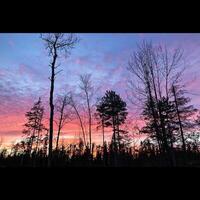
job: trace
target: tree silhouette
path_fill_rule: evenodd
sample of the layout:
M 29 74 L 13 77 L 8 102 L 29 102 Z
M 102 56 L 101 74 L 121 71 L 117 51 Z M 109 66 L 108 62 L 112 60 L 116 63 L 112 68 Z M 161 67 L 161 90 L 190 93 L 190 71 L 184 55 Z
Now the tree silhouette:
M 122 100 L 120 96 L 118 95 L 113 91 L 106 91 L 104 98 L 103 96 L 102 98 L 98 105 L 96 110 L 99 115 L 103 120 L 102 121 L 105 127 L 110 127 L 110 125 L 113 129 L 113 133 L 112 140 L 116 151 L 119 146 L 120 148 L 120 131 L 119 126 L 124 123 L 127 115 L 126 103 Z
M 55 123 L 58 125 L 58 130 L 56 142 L 56 150 L 58 149 L 59 139 L 62 128 L 66 125 L 64 124 L 69 123 L 67 122 L 71 121 L 72 117 L 72 113 L 70 107 L 69 108 L 70 103 L 70 99 L 68 94 L 64 95 L 60 95 L 57 99 L 56 106 L 55 104 L 56 110 L 59 116 L 58 117 L 58 122 Z
M 190 117 L 196 113 L 197 111 L 197 110 L 193 105 L 189 105 L 187 104 L 191 101 L 190 98 L 184 96 L 185 91 L 179 86 L 177 85 L 173 85 L 171 89 L 174 99 L 175 110 L 176 112 L 174 122 L 173 120 L 174 125 L 178 126 L 179 131 L 180 129 L 180 133 L 182 144 L 182 148 L 184 152 L 186 152 L 186 148 L 184 132 L 184 128 L 187 129 L 189 129 L 193 127 L 194 125 L 193 121 L 192 123 Z
M 55 33 L 50 33 L 48 34 L 41 34 L 41 38 L 45 43 L 46 48 L 51 59 L 50 63 L 51 73 L 51 77 L 49 78 L 51 82 L 50 91 L 49 103 L 50 107 L 50 111 L 49 128 L 49 158 L 48 163 L 50 167 L 51 163 L 52 154 L 53 142 L 53 130 L 54 112 L 54 87 L 55 79 L 56 75 L 62 71 L 63 70 L 60 70 L 56 72 L 56 69 L 60 66 L 58 65 L 57 64 L 57 60 L 59 56 L 63 55 L 68 56 L 70 52 L 70 51 L 75 45 L 78 41 L 78 38 L 73 35 L 73 34 Z
M 93 95 L 93 91 L 94 89 L 92 85 L 91 78 L 91 74 L 82 74 L 84 75 L 80 75 L 80 82 L 79 86 L 82 91 L 83 91 L 85 99 L 86 99 L 87 108 L 88 112 L 88 119 L 89 135 L 89 142 L 90 152 L 92 149 L 92 118 L 91 103 L 91 99 Z
M 78 109 L 78 105 L 77 101 L 76 101 L 74 96 L 75 96 L 73 92 L 70 92 L 69 95 L 69 103 L 74 110 L 75 114 L 77 117 L 79 121 L 81 128 L 83 136 L 84 143 L 85 147 L 87 145 L 86 142 L 86 137 L 84 128 L 83 123 L 83 121 L 81 117 L 80 113 Z
M 164 97 L 158 101 L 158 106 L 160 110 L 160 113 L 159 117 L 163 124 L 159 123 L 158 126 L 159 134 L 156 134 L 152 111 L 151 108 L 152 104 L 147 100 L 146 105 L 143 111 L 144 118 L 146 121 L 146 126 L 143 127 L 142 132 L 149 134 L 152 139 L 156 138 L 159 142 L 161 153 L 168 153 L 173 165 L 175 165 L 174 146 L 175 142 L 181 141 L 182 145 L 182 150 L 186 155 L 186 146 L 185 142 L 184 129 L 188 130 L 194 127 L 194 122 L 191 121 L 190 117 L 197 111 L 192 105 L 188 105 L 190 99 L 184 96 L 184 90 L 177 86 L 172 86 L 171 91 L 169 94 L 168 98 Z M 163 134 L 162 127 L 164 124 L 165 130 L 165 134 Z M 153 103 L 156 104 L 155 100 Z
M 136 100 L 139 100 L 138 104 L 142 104 L 143 106 L 149 104 L 149 109 L 151 109 L 152 118 L 157 141 L 160 151 L 162 151 L 160 142 L 159 138 L 162 133 L 164 140 L 165 149 L 167 149 L 167 134 L 165 124 L 163 120 L 162 114 L 162 110 L 160 106 L 164 96 L 166 99 L 166 103 L 168 103 L 170 90 L 173 84 L 178 83 L 182 74 L 184 71 L 184 67 L 180 67 L 183 55 L 180 49 L 176 49 L 172 52 L 169 51 L 166 46 L 161 46 L 155 47 L 151 42 L 143 41 L 138 47 L 131 57 L 128 64 L 128 69 L 132 74 L 134 79 L 130 79 L 130 86 L 132 90 L 134 90 L 132 97 Z
M 32 148 L 34 143 L 34 141 L 36 141 L 36 145 L 35 146 L 37 152 L 39 141 L 41 136 L 40 134 L 45 127 L 44 126 L 42 123 L 43 116 L 44 110 L 43 106 L 42 105 L 41 98 L 39 98 L 39 99 L 34 105 L 29 112 L 28 111 L 25 115 L 28 121 L 24 126 L 25 126 L 25 130 L 24 128 L 23 133 L 26 137 L 27 145 L 27 150 L 30 154 L 32 152 Z

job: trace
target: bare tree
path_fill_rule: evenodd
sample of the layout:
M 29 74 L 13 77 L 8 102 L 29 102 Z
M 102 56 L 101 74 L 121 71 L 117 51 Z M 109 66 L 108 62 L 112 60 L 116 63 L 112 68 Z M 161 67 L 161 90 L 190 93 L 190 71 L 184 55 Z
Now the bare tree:
M 49 103 L 50 107 L 50 111 L 49 128 L 49 151 L 48 162 L 48 166 L 51 166 L 52 151 L 53 145 L 53 131 L 54 111 L 54 87 L 55 79 L 56 75 L 62 71 L 63 70 L 56 71 L 59 66 L 57 63 L 57 59 L 62 55 L 67 56 L 69 55 L 70 51 L 75 45 L 78 41 L 78 38 L 73 35 L 74 34 L 56 33 L 49 33 L 47 34 L 41 34 L 41 37 L 44 42 L 50 58 L 51 58 L 50 64 L 51 72 L 51 77 L 49 78 L 51 82 L 50 91 Z
M 167 141 L 166 136 L 166 130 L 165 123 L 163 120 L 162 113 L 159 102 L 162 100 L 163 96 L 166 96 L 167 100 L 169 99 L 169 95 L 171 87 L 174 83 L 180 81 L 180 78 L 183 71 L 183 67 L 180 68 L 180 64 L 182 59 L 182 52 L 180 49 L 176 49 L 170 54 L 165 45 L 165 48 L 160 45 L 156 47 L 152 45 L 152 43 L 144 41 L 141 45 L 138 45 L 138 51 L 134 52 L 129 62 L 128 69 L 134 77 L 131 81 L 130 79 L 131 86 L 134 86 L 139 94 L 139 98 L 140 102 L 144 105 L 148 100 L 150 106 L 153 117 L 155 130 L 157 137 L 159 148 L 161 147 L 159 139 L 161 134 L 164 139 L 164 143 L 165 149 L 168 149 Z M 138 85 L 134 84 L 138 81 Z M 161 131 L 159 130 L 159 126 L 161 127 Z
M 91 99 L 93 95 L 94 87 L 93 89 L 91 78 L 91 74 L 82 74 L 84 75 L 80 75 L 80 84 L 79 86 L 82 91 L 83 91 L 85 99 L 86 99 L 87 108 L 88 112 L 88 118 L 89 134 L 89 143 L 90 149 L 91 151 L 92 143 L 92 121 L 91 104 Z
M 162 96 L 169 96 L 171 90 L 172 85 L 180 81 L 181 76 L 184 71 L 185 67 L 181 64 L 183 53 L 179 48 L 175 49 L 174 51 L 170 53 L 166 46 L 159 45 L 158 47 L 153 46 L 150 42 L 143 41 L 142 45 L 138 45 L 138 50 L 133 53 L 129 61 L 128 66 L 128 70 L 134 75 L 133 79 L 129 80 L 131 86 L 139 93 L 141 98 L 139 100 L 145 100 L 145 98 L 148 94 L 148 83 L 153 96 L 157 100 L 161 99 Z
M 69 100 L 69 104 L 71 105 L 75 112 L 75 114 L 77 117 L 79 121 L 81 128 L 83 136 L 84 143 L 85 147 L 87 145 L 86 142 L 85 131 L 82 118 L 81 117 L 80 113 L 78 109 L 78 104 L 75 99 L 74 96 L 75 95 L 71 92 L 70 91 Z
M 70 100 L 68 95 L 63 95 L 65 96 L 60 96 L 57 98 L 56 109 L 56 110 L 58 114 L 58 121 L 56 121 L 57 127 L 58 125 L 58 130 L 56 142 L 56 150 L 58 149 L 59 139 L 62 128 L 66 125 L 65 124 L 72 120 L 72 114 L 71 110 L 69 106 L 70 104 Z

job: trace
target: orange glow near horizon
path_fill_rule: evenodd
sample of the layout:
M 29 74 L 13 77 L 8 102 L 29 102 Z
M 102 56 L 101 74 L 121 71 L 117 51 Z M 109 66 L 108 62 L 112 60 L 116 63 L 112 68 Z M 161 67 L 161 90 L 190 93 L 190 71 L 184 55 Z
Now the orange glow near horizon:
M 26 118 L 24 114 L 25 113 L 20 113 L 16 115 L 12 114 L 1 116 L 0 117 L 1 124 L 0 137 L 0 142 L 3 147 L 9 147 L 13 144 L 21 140 L 23 137 L 22 131 L 24 127 L 23 126 L 26 122 Z M 82 138 L 82 134 L 79 123 L 77 120 L 67 123 L 64 127 L 61 132 L 60 139 L 61 141 L 64 140 L 68 143 L 74 143 L 74 142 L 79 140 L 79 138 Z M 97 144 L 102 144 L 102 134 L 101 129 L 97 130 L 96 125 L 92 125 L 92 140 Z M 112 135 L 112 129 L 110 128 L 106 128 L 105 133 L 105 141 L 110 142 Z M 56 137 L 57 133 L 57 127 L 58 126 L 54 125 L 54 138 Z M 48 126 L 48 120 L 44 120 L 43 124 L 44 123 L 47 128 Z M 86 136 L 87 140 L 88 136 Z

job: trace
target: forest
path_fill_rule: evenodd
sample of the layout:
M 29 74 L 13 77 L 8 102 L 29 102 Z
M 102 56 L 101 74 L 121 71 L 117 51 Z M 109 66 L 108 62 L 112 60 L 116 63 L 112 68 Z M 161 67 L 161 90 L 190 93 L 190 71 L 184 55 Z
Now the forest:
M 24 113 L 26 120 L 22 128 L 20 140 L 11 146 L 10 151 L 6 148 L 1 148 L 0 153 L 0 167 L 107 167 L 200 167 L 200 111 L 192 105 L 183 80 L 183 75 L 185 71 L 184 58 L 184 54 L 182 48 L 169 49 L 167 45 L 155 45 L 150 41 L 144 40 L 138 44 L 136 49 L 127 61 L 127 65 L 125 70 L 129 73 L 128 86 L 129 92 L 126 99 L 113 89 L 105 90 L 103 96 L 97 96 L 99 90 L 99 86 L 94 84 L 93 78 L 93 74 L 87 73 L 80 74 L 77 86 L 79 92 L 71 90 L 55 95 L 56 89 L 55 85 L 59 82 L 59 76 L 62 72 L 64 66 L 60 65 L 60 58 L 68 60 L 74 50 L 82 41 L 76 34 L 56 33 L 46 33 L 40 35 L 43 46 L 49 60 L 46 64 L 50 70 L 46 77 L 49 81 L 49 90 L 48 99 L 44 99 L 40 97 L 31 105 L 31 109 Z M 64 128 L 67 129 L 69 123 L 75 119 L 79 127 L 80 133 L 77 141 L 73 143 L 65 143 L 62 138 Z M 142 120 L 142 125 L 136 125 L 131 128 L 131 119 L 128 117 L 132 111 L 127 104 L 132 104 L 140 109 L 140 117 Z M 100 143 L 94 143 L 94 136 L 97 129 L 100 134 Z M 48 123 L 44 123 L 44 114 L 48 115 Z M 107 135 L 108 131 L 111 136 L 109 140 Z M 47 100 L 49 105 L 42 103 Z

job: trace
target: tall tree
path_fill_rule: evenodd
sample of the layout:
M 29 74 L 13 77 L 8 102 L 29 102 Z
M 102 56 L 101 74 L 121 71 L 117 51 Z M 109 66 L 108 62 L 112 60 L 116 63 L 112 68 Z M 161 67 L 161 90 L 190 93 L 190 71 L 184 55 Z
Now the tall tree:
M 46 48 L 51 59 L 50 63 L 51 73 L 51 77 L 49 78 L 51 82 L 50 91 L 49 103 L 50 107 L 50 111 L 49 128 L 49 153 L 48 166 L 51 166 L 52 151 L 53 145 L 53 130 L 54 112 L 54 88 L 55 78 L 58 73 L 62 71 L 63 70 L 60 70 L 56 72 L 56 70 L 59 66 L 58 64 L 57 66 L 57 61 L 58 57 L 64 54 L 65 56 L 69 56 L 70 51 L 75 45 L 78 42 L 78 38 L 73 35 L 74 34 L 56 33 L 51 33 L 47 34 L 41 34 L 42 39 L 45 43 Z
M 167 104 L 169 100 L 169 95 L 172 84 L 179 82 L 181 75 L 184 71 L 184 67 L 180 67 L 182 59 L 182 51 L 178 48 L 173 51 L 169 51 L 166 46 L 153 46 L 151 42 L 142 41 L 144 42 L 140 45 L 138 45 L 138 49 L 133 54 L 129 62 L 128 69 L 134 77 L 130 81 L 130 85 L 135 92 L 133 97 L 137 97 L 139 93 L 139 103 L 142 103 L 144 108 L 148 103 L 148 106 L 152 115 L 153 124 L 155 128 L 155 133 L 157 141 L 160 151 L 162 151 L 161 146 L 162 145 L 166 146 L 163 148 L 168 149 L 167 138 L 167 133 L 161 107 L 163 98 L 164 96 Z M 160 144 L 160 134 L 163 138 L 163 144 Z M 140 83 L 137 85 L 134 83 Z
M 155 127 L 151 110 L 151 104 L 147 101 L 146 106 L 143 111 L 143 115 L 145 116 L 146 124 L 147 125 L 143 127 L 142 131 L 149 134 L 152 139 L 153 139 L 157 136 L 157 139 L 160 141 L 162 152 L 167 152 L 169 155 L 173 165 L 174 166 L 176 162 L 174 155 L 174 142 L 179 143 L 180 140 L 182 144 L 182 149 L 185 153 L 186 151 L 185 138 L 184 133 L 184 129 L 189 131 L 189 129 L 193 129 L 195 123 L 191 120 L 191 116 L 195 114 L 196 110 L 192 105 L 188 105 L 190 99 L 184 96 L 184 90 L 180 89 L 180 87 L 176 86 L 172 86 L 171 91 L 168 97 L 164 97 L 159 101 L 160 113 L 161 113 L 160 117 L 164 123 L 165 129 L 166 131 L 166 135 L 163 135 L 162 129 L 162 125 L 158 124 L 159 131 L 159 135 L 155 134 Z M 179 133 L 180 130 L 180 135 Z
M 182 143 L 182 149 L 185 153 L 186 151 L 186 145 L 184 133 L 184 129 L 189 129 L 193 128 L 194 124 L 191 120 L 191 116 L 195 114 L 197 111 L 197 109 L 192 105 L 188 105 L 188 103 L 192 100 L 189 98 L 184 96 L 185 91 L 179 86 L 177 85 L 173 85 L 171 89 L 174 100 L 173 100 L 175 108 L 175 116 L 173 122 L 174 125 L 177 126 L 180 131 L 180 135 Z
M 79 121 L 81 129 L 83 136 L 84 145 L 86 146 L 87 145 L 86 140 L 85 130 L 84 127 L 82 118 L 78 108 L 78 104 L 76 100 L 75 99 L 74 94 L 71 92 L 70 91 L 69 98 L 69 103 L 74 110 L 75 114 L 77 117 Z
M 119 95 L 118 95 L 113 91 L 106 91 L 105 95 L 101 100 L 97 106 L 97 109 L 96 109 L 99 114 L 100 117 L 103 118 L 103 122 L 105 127 L 110 127 L 110 125 L 113 129 L 113 134 L 112 141 L 116 151 L 118 147 L 120 147 L 120 132 L 119 126 L 125 122 L 126 117 L 128 113 L 127 111 L 126 104 L 121 98 Z
M 91 97 L 92 99 L 94 89 L 92 85 L 91 78 L 91 74 L 83 74 L 85 75 L 80 75 L 80 84 L 79 86 L 82 91 L 83 91 L 86 101 L 88 113 L 88 118 L 89 134 L 89 144 L 90 150 L 91 152 L 92 144 L 92 120 L 91 101 Z

